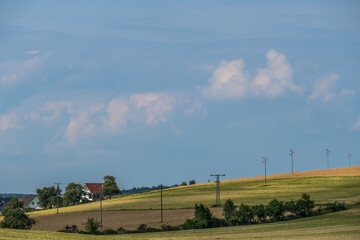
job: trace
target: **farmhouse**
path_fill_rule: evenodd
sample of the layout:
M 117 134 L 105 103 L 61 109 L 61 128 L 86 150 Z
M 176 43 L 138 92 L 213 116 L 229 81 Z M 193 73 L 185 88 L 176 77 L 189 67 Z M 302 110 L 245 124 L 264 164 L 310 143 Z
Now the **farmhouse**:
M 100 199 L 100 197 L 104 183 L 84 183 L 84 185 L 83 187 L 86 194 L 83 197 L 88 199 L 90 201 L 99 201 Z M 120 192 L 120 190 L 116 184 L 115 187 L 119 190 Z
M 40 209 L 40 205 L 39 200 L 37 195 L 33 195 L 32 194 L 28 195 L 22 198 L 19 198 L 19 201 L 22 202 L 23 202 L 23 208 L 27 208 Z

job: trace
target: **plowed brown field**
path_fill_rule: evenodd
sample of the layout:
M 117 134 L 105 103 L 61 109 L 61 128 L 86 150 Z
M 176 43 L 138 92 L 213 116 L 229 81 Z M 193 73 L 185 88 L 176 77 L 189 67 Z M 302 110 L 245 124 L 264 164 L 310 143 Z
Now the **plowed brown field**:
M 183 223 L 187 219 L 194 217 L 194 209 L 182 209 L 180 210 L 164 210 L 163 214 L 164 223 L 160 223 L 161 215 L 160 210 L 121 211 L 113 211 L 103 212 L 103 225 L 104 229 L 108 228 L 115 229 L 122 227 L 129 230 L 136 229 L 141 224 L 145 224 L 150 227 L 160 228 L 162 224 L 165 224 L 173 226 Z M 100 220 L 100 212 L 84 212 L 82 213 L 66 213 L 55 215 L 49 215 L 35 216 L 34 218 L 37 222 L 32 228 L 32 230 L 58 231 L 68 225 L 77 225 L 79 229 L 85 230 L 83 225 L 87 220 L 88 217 L 93 217 Z M 222 217 L 222 209 L 218 208 L 210 209 L 217 218 Z

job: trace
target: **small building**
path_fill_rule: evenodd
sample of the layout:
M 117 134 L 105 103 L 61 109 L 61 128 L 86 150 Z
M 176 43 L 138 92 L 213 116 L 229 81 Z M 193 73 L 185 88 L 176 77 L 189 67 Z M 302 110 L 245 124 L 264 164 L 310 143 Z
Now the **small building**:
M 96 202 L 94 201 L 99 201 L 100 199 L 101 194 L 104 183 L 84 183 L 84 185 L 83 187 L 86 194 L 85 194 L 84 198 L 86 198 L 90 201 Z M 115 187 L 121 192 L 117 185 Z
M 33 195 L 31 194 L 19 199 L 20 200 L 18 201 L 23 202 L 23 206 L 24 210 L 26 208 L 38 209 L 42 208 L 40 206 L 39 199 L 37 195 Z

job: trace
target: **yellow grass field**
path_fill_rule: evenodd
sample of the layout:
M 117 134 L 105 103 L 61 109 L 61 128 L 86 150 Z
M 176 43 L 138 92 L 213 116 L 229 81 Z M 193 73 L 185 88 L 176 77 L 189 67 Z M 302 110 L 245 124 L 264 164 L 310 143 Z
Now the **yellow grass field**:
M 222 199 L 233 199 L 236 204 L 244 203 L 251 204 L 266 203 L 273 198 L 277 198 L 282 200 L 298 198 L 299 194 L 303 192 L 308 192 L 319 203 L 324 203 L 334 201 L 342 201 L 350 204 L 354 204 L 360 201 L 360 166 L 354 167 L 319 170 L 271 175 L 268 176 L 268 186 L 263 187 L 263 176 L 257 177 L 228 180 L 221 182 L 221 195 Z M 213 182 L 181 187 L 167 189 L 163 191 L 164 205 L 164 209 L 176 209 L 193 208 L 195 203 L 201 202 L 208 206 L 214 205 L 215 191 L 215 185 Z M 103 201 L 103 209 L 106 211 L 129 210 L 152 210 L 160 208 L 159 201 L 159 191 L 152 191 L 139 194 L 130 195 Z M 99 211 L 99 203 L 90 203 L 63 208 L 59 208 L 61 213 Z M 56 214 L 56 209 L 51 209 L 29 213 L 33 216 L 37 215 L 52 214 Z

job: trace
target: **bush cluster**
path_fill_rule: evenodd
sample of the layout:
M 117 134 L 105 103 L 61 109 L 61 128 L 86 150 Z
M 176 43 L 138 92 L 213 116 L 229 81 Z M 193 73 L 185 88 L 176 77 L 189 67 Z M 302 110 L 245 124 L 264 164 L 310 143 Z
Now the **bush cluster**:
M 335 201 L 334 203 L 329 203 L 326 205 L 328 210 L 330 210 L 332 212 L 340 211 L 341 210 L 345 210 L 346 208 L 345 204 L 343 203 L 339 203 Z
M 205 207 L 201 202 L 198 206 L 198 204 L 195 205 L 195 214 L 194 218 L 190 219 L 187 219 L 183 224 L 179 225 L 180 230 L 181 229 L 194 229 L 209 228 L 225 226 L 225 221 L 221 219 L 215 218 L 208 207 Z
M 280 221 L 289 218 L 299 216 L 305 217 L 306 216 L 310 216 L 315 205 L 314 201 L 310 199 L 310 195 L 303 193 L 301 196 L 301 198 L 295 201 L 291 200 L 286 202 L 275 199 L 271 200 L 266 206 L 262 205 L 263 204 L 251 206 L 242 204 L 237 208 L 231 199 L 227 200 L 224 206 L 223 210 L 223 214 L 225 221 L 227 225 L 239 225 L 246 224 L 259 223 L 264 222 L 268 220 L 273 221 Z M 290 214 L 285 218 L 285 213 Z

